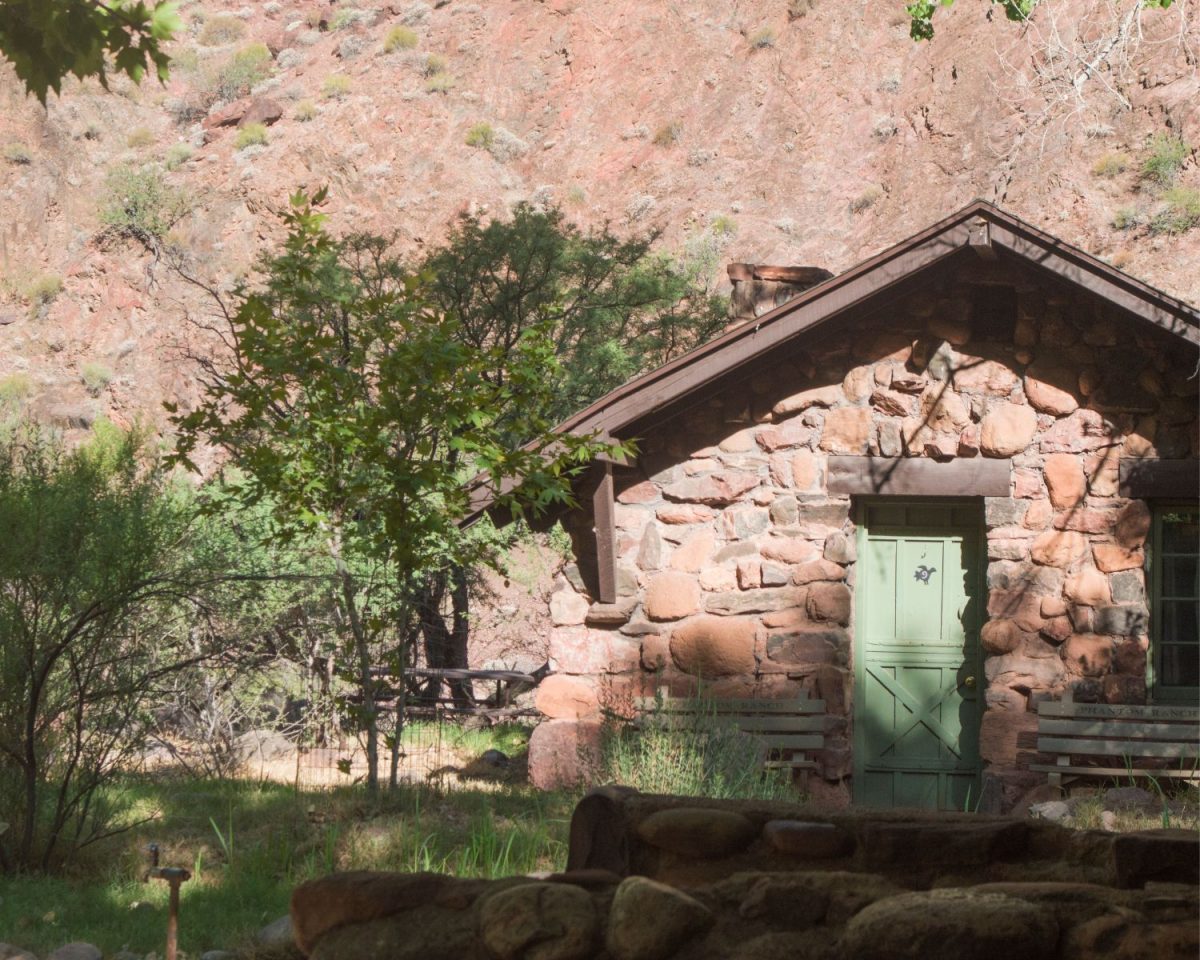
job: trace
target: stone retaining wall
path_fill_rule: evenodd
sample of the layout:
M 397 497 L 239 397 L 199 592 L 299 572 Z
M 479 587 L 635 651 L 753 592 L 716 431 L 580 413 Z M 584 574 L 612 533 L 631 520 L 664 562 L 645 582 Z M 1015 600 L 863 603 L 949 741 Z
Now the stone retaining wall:
M 601 706 L 660 688 L 686 695 L 703 675 L 712 696 L 821 697 L 834 717 L 818 760 L 822 779 L 836 787 L 851 774 L 855 530 L 850 498 L 828 494 L 827 458 L 838 455 L 932 458 L 1012 458 L 1010 496 L 985 498 L 988 621 L 981 634 L 987 683 L 980 749 L 991 774 L 1001 779 L 1007 804 L 1038 779 L 1025 773 L 1017 745 L 1036 728 L 1036 701 L 1073 689 L 1076 699 L 1134 703 L 1145 701 L 1148 625 L 1143 560 L 1152 516 L 1146 503 L 1119 497 L 1118 472 L 1122 458 L 1196 458 L 1198 450 L 1195 354 L 1159 330 L 1112 313 L 1111 307 L 1015 274 L 1015 322 L 989 306 L 989 288 L 947 283 L 897 301 L 887 315 L 811 336 L 792 351 L 689 412 L 643 434 L 636 471 L 617 471 L 617 603 L 595 603 L 591 517 L 581 510 L 571 515 L 578 563 L 567 568 L 552 598 L 551 676 L 542 685 L 536 702 L 547 719 L 534 733 L 530 754 L 533 782 L 546 786 L 579 777 L 579 751 L 595 739 Z
M 291 906 L 297 945 L 313 960 L 603 960 L 901 960 L 986 960 L 1011 954 L 1034 960 L 1111 957 L 1121 960 L 1192 960 L 1200 949 L 1197 926 L 1196 837 L 1177 830 L 1120 836 L 1073 831 L 1051 824 L 962 815 L 822 817 L 792 806 L 655 797 L 609 791 L 584 798 L 572 823 L 570 865 L 564 874 L 486 881 L 427 874 L 337 873 L 297 888 Z M 611 862 L 620 840 L 625 844 L 626 860 Z

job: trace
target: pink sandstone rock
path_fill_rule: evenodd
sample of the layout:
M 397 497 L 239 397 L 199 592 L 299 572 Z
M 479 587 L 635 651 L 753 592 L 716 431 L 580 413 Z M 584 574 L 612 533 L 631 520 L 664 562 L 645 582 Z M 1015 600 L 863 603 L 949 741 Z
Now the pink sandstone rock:
M 841 583 L 814 582 L 809 586 L 806 601 L 806 610 L 810 618 L 815 622 L 823 623 L 827 622 L 845 625 L 849 624 L 852 608 L 852 598 L 849 588 Z
M 863 455 L 869 452 L 869 443 L 871 434 L 872 414 L 870 408 L 856 407 L 845 407 L 831 410 L 826 416 L 820 443 L 821 449 L 831 453 L 853 455 Z
M 994 404 L 981 421 L 981 451 L 985 456 L 998 457 L 1008 457 L 1022 452 L 1030 445 L 1037 428 L 1037 418 L 1033 408 L 1006 402 Z
M 1043 452 L 1059 452 L 1078 453 L 1093 450 L 1112 442 L 1113 430 L 1102 415 L 1096 411 L 1087 409 L 1079 409 L 1067 417 L 1058 421 L 1041 435 L 1039 446 Z
M 1068 605 L 1062 597 L 1058 596 L 1047 596 L 1042 598 L 1040 606 L 1040 611 L 1043 617 L 1047 618 L 1058 617 L 1065 615 L 1068 609 Z
M 675 501 L 699 503 L 709 505 L 726 505 L 735 501 L 743 494 L 759 485 L 761 479 L 755 474 L 739 472 L 730 472 L 702 477 L 687 478 L 667 485 L 662 492 L 666 498 Z
M 744 590 L 758 587 L 762 585 L 762 563 L 756 558 L 742 558 L 737 561 L 737 577 L 738 587 Z
M 674 629 L 670 642 L 671 655 L 679 669 L 691 675 L 713 677 L 755 673 L 756 665 L 754 647 L 757 625 L 753 619 L 704 615 L 685 622 Z
M 660 671 L 669 666 L 671 662 L 668 637 L 657 634 L 648 634 L 641 638 L 640 658 L 643 669 L 654 671 Z
M 1035 563 L 1054 567 L 1065 568 L 1077 563 L 1087 555 L 1088 541 L 1082 534 L 1076 532 L 1046 531 L 1035 538 L 1031 551 L 1031 557 Z
M 725 566 L 717 567 L 711 566 L 703 569 L 700 574 L 700 585 L 706 591 L 724 591 L 734 589 L 737 585 L 735 571 Z
M 1053 508 L 1049 501 L 1044 499 L 1032 499 L 1022 521 L 1023 526 L 1031 530 L 1041 530 L 1051 525 L 1053 513 Z
M 844 398 L 840 384 L 834 384 L 820 387 L 809 388 L 786 398 L 775 404 L 771 411 L 777 418 L 800 412 L 811 407 L 830 407 Z
M 842 382 L 842 390 L 849 402 L 853 404 L 859 404 L 865 402 L 870 395 L 874 385 L 873 369 L 869 366 L 860 366 L 851 369 L 845 376 Z
M 637 669 L 639 665 L 639 648 L 636 642 L 618 633 L 606 630 L 592 630 L 579 626 L 557 627 L 551 634 L 549 652 L 555 670 L 560 673 L 589 675 L 611 672 L 615 673 Z
M 1018 384 L 1018 378 L 1008 366 L 993 360 L 985 360 L 964 355 L 956 359 L 956 368 L 953 374 L 953 383 L 956 389 L 970 393 L 981 393 L 999 397 L 1008 396 Z
M 914 415 L 916 411 L 916 404 L 912 397 L 888 390 L 875 390 L 869 397 L 869 403 L 885 416 L 902 417 L 908 417 Z
M 692 504 L 681 504 L 677 505 L 667 505 L 659 508 L 656 513 L 657 520 L 669 525 L 685 525 L 709 521 L 714 515 L 714 511 L 710 507 Z
M 839 581 L 844 579 L 846 574 L 845 568 L 839 564 L 820 557 L 819 559 L 806 562 L 793 567 L 791 574 L 791 581 L 798 585 L 802 585 L 818 581 Z
M 980 637 L 980 643 L 984 651 L 991 655 L 1010 653 L 1021 644 L 1024 634 L 1011 620 L 1002 618 L 990 620 L 982 626 Z
M 803 492 L 812 492 L 820 489 L 824 462 L 824 458 L 808 450 L 801 450 L 796 453 L 791 462 L 792 480 L 796 489 Z
M 1109 573 L 1132 569 L 1142 568 L 1144 561 L 1144 555 L 1139 549 L 1128 549 L 1118 544 L 1100 543 L 1094 545 L 1092 549 L 1095 563 L 1100 570 Z
M 764 558 L 790 564 L 796 564 L 815 559 L 821 554 L 816 544 L 798 537 L 782 537 L 776 536 L 768 539 L 760 547 L 760 552 Z
M 1092 634 L 1074 634 L 1067 639 L 1062 648 L 1062 658 L 1068 669 L 1074 674 L 1093 677 L 1101 676 L 1109 672 L 1113 658 L 1113 644 L 1109 637 Z
M 600 722 L 588 720 L 550 720 L 537 725 L 530 738 L 528 753 L 528 766 L 530 782 L 539 789 L 551 790 L 574 785 L 591 779 L 599 767 L 601 728 Z
M 1073 626 L 1070 618 L 1064 615 L 1047 618 L 1041 630 L 1041 635 L 1050 643 L 1057 645 L 1063 643 L 1073 632 Z
M 1113 533 L 1116 543 L 1130 551 L 1143 546 L 1149 533 L 1152 519 L 1150 510 L 1144 501 L 1130 501 L 1120 512 Z
M 768 453 L 783 449 L 793 448 L 810 442 L 814 434 L 814 430 L 810 427 L 804 425 L 799 417 L 795 417 L 775 426 L 765 426 L 758 429 L 757 442 L 762 449 Z
M 1076 506 L 1055 515 L 1053 519 L 1053 526 L 1058 529 L 1063 529 L 1092 534 L 1107 534 L 1113 527 L 1117 518 L 1117 510 L 1110 508 L 1095 509 L 1090 507 Z
M 720 442 L 718 446 L 721 451 L 733 453 L 743 453 L 752 451 L 755 447 L 755 428 L 746 428 L 728 436 Z
M 645 591 L 644 604 L 646 615 L 652 620 L 662 621 L 669 620 L 677 620 L 699 611 L 701 606 L 701 593 L 699 585 L 694 577 L 680 571 L 667 571 L 656 575 L 650 579 Z
M 1077 378 L 1072 370 L 1035 364 L 1027 368 L 1024 382 L 1026 395 L 1031 405 L 1037 410 L 1058 417 L 1070 415 L 1079 407 L 1073 392 L 1077 385 Z
M 714 532 L 710 529 L 702 529 L 691 535 L 680 544 L 671 555 L 669 564 L 672 569 L 693 573 L 698 572 L 710 561 L 714 550 L 716 541 Z
M 553 719 L 577 719 L 595 716 L 600 711 L 596 690 L 593 684 L 577 677 L 561 674 L 553 674 L 544 678 L 537 688 L 535 698 L 535 706 L 544 715 Z
M 619 503 L 630 504 L 638 504 L 651 502 L 659 499 L 660 494 L 657 486 L 649 479 L 635 484 L 621 491 L 616 498 Z
M 589 601 L 569 587 L 565 587 L 552 593 L 549 606 L 552 622 L 557 626 L 573 625 L 582 624 L 586 617 L 589 605 Z
M 1113 661 L 1113 672 L 1123 674 L 1140 677 L 1145 675 L 1147 658 L 1147 647 L 1139 640 L 1132 637 L 1116 644 L 1114 652 Z
M 1087 492 L 1087 485 L 1079 458 L 1070 454 L 1051 454 L 1044 459 L 1044 477 L 1049 493 L 1050 500 L 1054 507 L 1061 510 L 1073 507 L 1084 499 Z
M 1111 674 L 1104 677 L 1102 683 L 1102 689 L 1104 701 L 1110 704 L 1145 704 L 1147 697 L 1147 690 L 1145 677 L 1125 674 Z
M 1064 589 L 1065 596 L 1074 603 L 1093 607 L 1110 604 L 1111 600 L 1111 592 L 1108 578 L 1105 574 L 1093 567 L 1085 567 L 1067 580 Z

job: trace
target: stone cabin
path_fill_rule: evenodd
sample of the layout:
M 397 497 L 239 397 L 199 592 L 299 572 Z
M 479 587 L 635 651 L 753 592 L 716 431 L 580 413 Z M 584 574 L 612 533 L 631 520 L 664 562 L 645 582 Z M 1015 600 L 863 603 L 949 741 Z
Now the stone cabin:
M 1195 309 L 982 202 L 978 202 L 840 276 L 802 268 L 731 266 L 737 322 L 722 337 L 606 395 L 560 428 L 637 441 L 635 461 L 597 464 L 577 488 L 580 507 L 563 516 L 576 553 L 552 596 L 551 668 L 536 697 L 544 717 L 530 741 L 530 775 L 543 787 L 579 776 L 579 759 L 597 737 L 602 707 L 661 690 L 687 696 L 702 681 L 708 697 L 823 698 L 829 714 L 813 799 L 895 806 L 1008 808 L 1045 776 L 1031 773 L 1038 701 L 1071 692 L 1076 700 L 1135 704 L 1196 699 L 1200 673 L 1197 631 L 1198 356 L 1200 317 Z

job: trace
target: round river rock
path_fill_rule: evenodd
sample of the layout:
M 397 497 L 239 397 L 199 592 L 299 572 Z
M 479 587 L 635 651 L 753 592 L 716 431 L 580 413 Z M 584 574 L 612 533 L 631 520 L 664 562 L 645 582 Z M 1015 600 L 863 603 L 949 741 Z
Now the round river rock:
M 685 856 L 704 859 L 726 857 L 745 849 L 758 833 L 753 824 L 744 816 L 733 811 L 699 808 L 680 807 L 658 811 L 646 817 L 637 825 L 637 833 L 643 841 L 657 848 Z

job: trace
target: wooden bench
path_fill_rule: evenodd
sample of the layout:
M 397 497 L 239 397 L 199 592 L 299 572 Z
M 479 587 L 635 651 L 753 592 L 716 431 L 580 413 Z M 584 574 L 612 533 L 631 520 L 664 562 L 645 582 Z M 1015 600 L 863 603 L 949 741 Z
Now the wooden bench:
M 764 765 L 768 769 L 786 769 L 799 772 L 802 786 L 807 786 L 808 772 L 818 766 L 810 755 L 824 747 L 825 701 L 805 698 L 777 699 L 686 699 L 661 697 L 640 699 L 637 704 L 647 718 L 656 716 L 710 718 L 717 722 L 727 722 L 741 732 L 753 736 L 763 743 L 767 757 Z
M 1055 764 L 1032 764 L 1030 770 L 1048 773 L 1050 785 L 1061 786 L 1063 775 L 1114 777 L 1124 776 L 1200 780 L 1200 707 L 1162 705 L 1149 706 L 1078 703 L 1068 699 L 1057 702 L 1043 702 L 1038 705 L 1038 753 L 1057 757 Z

